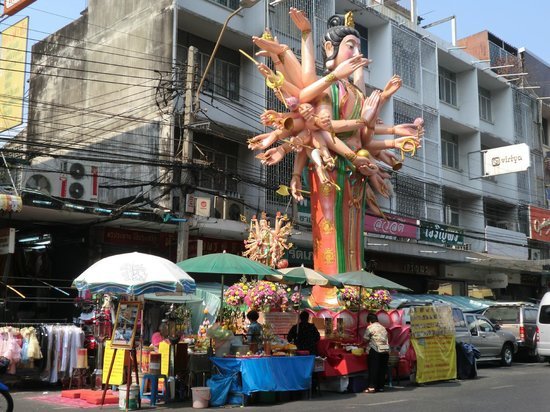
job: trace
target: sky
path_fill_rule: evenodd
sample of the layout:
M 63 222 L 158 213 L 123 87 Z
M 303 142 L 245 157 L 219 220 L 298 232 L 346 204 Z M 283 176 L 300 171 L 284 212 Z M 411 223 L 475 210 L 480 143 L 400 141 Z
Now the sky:
M 456 15 L 457 33 L 458 39 L 486 30 L 492 33 L 512 46 L 518 48 L 524 47 L 550 65 L 550 46 L 545 28 L 550 22 L 550 1 L 545 0 L 417 0 L 418 15 L 424 18 L 421 25 L 428 24 L 452 15 Z M 427 30 L 432 33 L 451 43 L 451 22 L 446 22 Z M 400 0 L 403 5 L 409 4 L 407 0 Z

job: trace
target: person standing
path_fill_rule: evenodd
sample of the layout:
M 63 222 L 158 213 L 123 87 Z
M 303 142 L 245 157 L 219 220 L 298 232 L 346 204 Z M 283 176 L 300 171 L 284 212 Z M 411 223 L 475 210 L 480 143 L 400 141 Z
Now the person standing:
M 377 391 L 380 392 L 384 391 L 386 371 L 388 367 L 389 355 L 388 333 L 385 327 L 378 322 L 377 314 L 369 313 L 367 317 L 367 321 L 368 325 L 363 338 L 367 341 L 369 348 L 368 356 L 367 360 L 368 364 L 368 388 L 364 391 L 370 393 Z
M 288 341 L 295 344 L 298 350 L 306 350 L 313 355 L 317 354 L 317 344 L 320 339 L 320 334 L 316 327 L 311 323 L 309 323 L 309 313 L 306 311 L 302 311 L 299 316 L 299 324 L 292 326 L 287 336 Z
M 246 316 L 250 323 L 247 330 L 247 343 L 251 345 L 252 352 L 255 352 L 255 350 L 252 350 L 252 347 L 257 348 L 258 344 L 262 342 L 262 325 L 258 321 L 259 317 L 259 313 L 255 310 L 250 310 Z

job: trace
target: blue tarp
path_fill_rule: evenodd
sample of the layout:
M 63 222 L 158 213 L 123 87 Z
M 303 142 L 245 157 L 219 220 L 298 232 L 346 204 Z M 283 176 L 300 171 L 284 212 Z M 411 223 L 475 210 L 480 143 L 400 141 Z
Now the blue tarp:
M 281 357 L 241 358 L 226 358 L 214 357 L 210 359 L 213 363 L 220 371 L 223 375 L 231 375 L 237 372 L 241 372 L 242 382 L 242 393 L 249 395 L 253 392 L 287 391 L 306 390 L 310 388 L 315 356 L 295 356 L 289 357 L 283 356 Z
M 392 301 L 390 304 L 390 308 L 397 308 L 413 304 L 411 305 L 419 304 L 417 305 L 427 304 L 435 302 L 446 303 L 452 306 L 460 309 L 464 312 L 481 312 L 488 307 L 494 304 L 494 301 L 480 299 L 464 296 L 456 296 L 427 294 L 414 294 L 392 293 Z

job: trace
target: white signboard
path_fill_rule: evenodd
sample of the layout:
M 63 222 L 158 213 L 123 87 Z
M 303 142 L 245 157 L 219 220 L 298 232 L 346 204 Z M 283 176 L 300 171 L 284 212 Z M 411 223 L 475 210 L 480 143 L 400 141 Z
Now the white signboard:
M 14 253 L 15 243 L 15 228 L 4 228 L 0 230 L 0 255 L 11 254 L 9 253 Z
M 211 198 L 209 197 L 196 197 L 195 199 L 195 203 L 196 209 L 195 214 L 199 216 L 210 217 L 211 209 Z
M 508 276 L 504 273 L 491 273 L 487 275 L 486 274 L 485 282 L 486 286 L 491 289 L 499 289 L 506 288 L 508 285 Z
M 483 154 L 483 161 L 484 167 L 483 176 L 491 176 L 516 172 L 525 171 L 530 167 L 530 153 L 529 146 L 524 143 L 520 144 L 491 149 L 482 152 Z

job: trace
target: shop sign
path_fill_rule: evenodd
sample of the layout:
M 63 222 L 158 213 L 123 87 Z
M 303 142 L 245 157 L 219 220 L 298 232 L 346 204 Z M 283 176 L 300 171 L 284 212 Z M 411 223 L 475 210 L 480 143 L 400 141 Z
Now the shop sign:
M 304 224 L 311 225 L 311 203 L 309 199 L 305 198 L 305 199 L 297 204 L 298 224 Z
M 11 16 L 15 14 L 19 11 L 23 9 L 31 4 L 37 0 L 5 0 L 4 3 L 4 10 L 3 15 L 7 16 Z
M 533 206 L 529 206 L 529 213 L 530 235 L 530 239 L 537 240 L 546 242 L 550 242 L 550 210 L 539 208 Z
M 313 267 L 313 251 L 310 249 L 292 248 L 287 251 L 287 259 L 291 267 L 303 265 L 309 267 Z
M 535 286 L 539 286 L 542 284 L 541 277 L 540 275 L 526 274 L 521 274 L 521 284 L 524 285 Z
M 420 231 L 419 240 L 434 243 L 448 245 L 464 245 L 464 231 L 460 229 L 440 224 L 436 224 L 424 221 L 420 221 Z
M 2 228 L 0 231 L 0 255 L 4 255 L 14 253 L 15 247 L 15 228 Z
M 111 228 L 105 228 L 103 237 L 104 239 L 104 243 L 111 244 L 145 246 L 153 246 L 158 247 L 160 238 L 159 233 L 130 230 Z
M 486 276 L 485 280 L 485 284 L 488 288 L 493 289 L 499 289 L 506 288 L 508 285 L 508 276 L 504 273 L 491 273 Z
M 365 215 L 364 229 L 366 232 L 390 235 L 399 237 L 416 239 L 418 227 L 417 222 L 415 219 L 406 218 L 391 214 L 385 214 L 386 219 L 368 214 Z
M 204 255 L 216 253 L 221 253 L 225 252 L 238 255 L 241 255 L 244 250 L 244 245 L 243 241 L 219 239 L 202 237 L 199 239 L 190 239 L 188 253 L 188 257 L 194 257 L 198 256 L 198 240 L 201 240 L 202 244 L 202 251 L 201 255 Z
M 484 176 L 492 176 L 509 173 L 524 171 L 530 167 L 530 150 L 528 145 L 522 142 L 521 144 L 513 145 L 482 151 L 483 154 Z

